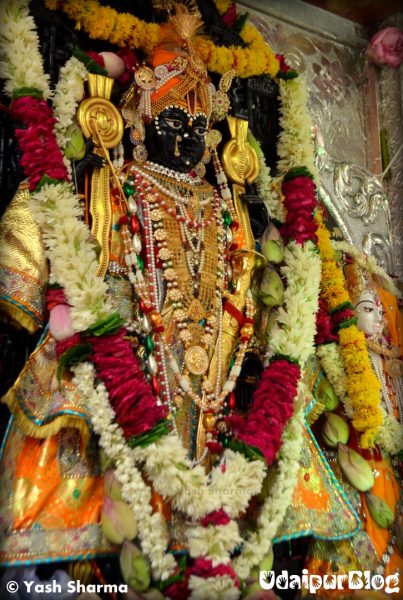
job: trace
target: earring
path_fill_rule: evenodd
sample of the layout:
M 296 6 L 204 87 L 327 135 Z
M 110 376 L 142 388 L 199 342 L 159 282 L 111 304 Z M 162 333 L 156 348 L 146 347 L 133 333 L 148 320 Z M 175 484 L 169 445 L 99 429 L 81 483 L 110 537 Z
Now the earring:
M 183 136 L 179 135 L 177 137 L 176 135 L 175 141 L 174 156 L 176 157 L 180 157 L 180 153 L 178 143 L 182 141 L 182 137 Z
M 147 150 L 144 144 L 142 143 L 138 143 L 133 149 L 133 157 L 135 161 L 141 164 L 145 162 L 147 159 L 148 155 Z
M 145 135 L 143 122 L 142 124 L 138 120 L 135 125 L 131 127 L 130 135 L 130 139 L 134 147 L 133 150 L 133 157 L 135 161 L 141 164 L 147 160 L 147 150 L 144 144 L 144 139 Z
M 196 164 L 193 170 L 196 175 L 200 178 L 202 178 L 205 176 L 206 172 L 206 168 L 202 161 Z
M 203 154 L 202 161 L 203 164 L 207 164 L 210 162 L 211 158 L 211 152 L 210 147 L 207 147 L 206 145 L 206 147 Z

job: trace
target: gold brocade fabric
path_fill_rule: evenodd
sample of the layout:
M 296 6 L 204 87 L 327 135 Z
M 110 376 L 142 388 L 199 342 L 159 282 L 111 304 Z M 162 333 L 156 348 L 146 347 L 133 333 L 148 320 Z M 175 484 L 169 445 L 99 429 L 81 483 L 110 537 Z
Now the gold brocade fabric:
M 44 340 L 31 355 L 13 386 L 1 400 L 8 405 L 20 429 L 26 434 L 34 437 L 43 438 L 56 434 L 64 427 L 74 427 L 80 430 L 86 442 L 89 436 L 90 417 L 87 409 L 75 386 L 69 380 L 63 379 L 60 391 L 56 378 L 56 369 L 57 365 L 54 339 L 47 335 Z
M 85 454 L 80 453 L 80 433 L 74 430 L 63 429 L 56 435 L 41 440 L 24 435 L 12 419 L 3 446 L 1 459 L 0 514 L 0 562 L 2 566 L 54 560 L 90 558 L 103 553 L 116 551 L 104 538 L 99 522 L 104 496 L 103 481 L 96 466 L 96 448 L 93 440 L 88 444 Z
M 3 313 L 3 319 L 9 319 L 17 326 L 22 326 L 32 333 L 43 325 L 43 316 L 45 299 L 44 294 L 44 285 L 47 280 L 47 266 L 39 229 L 29 209 L 29 193 L 27 188 L 20 188 L 7 209 L 0 223 L 0 314 Z
M 97 447 L 89 427 L 89 413 L 74 385 L 67 379 L 63 379 L 60 391 L 55 378 L 56 365 L 55 343 L 48 335 L 31 355 L 16 382 L 3 399 L 8 405 L 12 413 L 11 424 L 6 436 L 1 455 L 0 470 L 2 484 L 0 490 L 0 563 L 4 565 L 60 559 L 86 558 L 113 551 L 104 538 L 99 523 L 104 497 L 103 481 L 98 466 Z

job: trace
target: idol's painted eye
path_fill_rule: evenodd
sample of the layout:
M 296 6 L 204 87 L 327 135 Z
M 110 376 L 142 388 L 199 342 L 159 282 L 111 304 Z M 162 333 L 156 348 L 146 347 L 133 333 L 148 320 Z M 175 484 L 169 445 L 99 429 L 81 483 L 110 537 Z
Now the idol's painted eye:
M 198 125 L 194 127 L 194 132 L 200 137 L 205 137 L 205 136 L 207 132 L 207 128 L 202 125 Z
M 364 312 L 368 313 L 372 313 L 374 310 L 374 308 L 370 307 L 362 307 L 364 308 Z
M 182 129 L 183 127 L 183 123 L 178 119 L 176 119 L 164 118 L 165 123 L 170 127 L 175 130 L 178 131 Z

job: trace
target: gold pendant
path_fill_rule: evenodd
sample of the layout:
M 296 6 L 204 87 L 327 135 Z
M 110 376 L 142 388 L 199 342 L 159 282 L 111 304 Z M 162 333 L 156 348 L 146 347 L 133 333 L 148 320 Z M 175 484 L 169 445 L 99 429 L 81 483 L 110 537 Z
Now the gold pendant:
M 197 322 L 205 318 L 206 315 L 205 310 L 203 306 L 200 301 L 196 298 L 194 298 L 191 302 L 186 311 L 188 316 L 192 321 Z
M 188 371 L 194 375 L 201 375 L 205 374 L 208 368 L 208 356 L 206 351 L 200 346 L 192 346 L 185 351 L 184 361 Z

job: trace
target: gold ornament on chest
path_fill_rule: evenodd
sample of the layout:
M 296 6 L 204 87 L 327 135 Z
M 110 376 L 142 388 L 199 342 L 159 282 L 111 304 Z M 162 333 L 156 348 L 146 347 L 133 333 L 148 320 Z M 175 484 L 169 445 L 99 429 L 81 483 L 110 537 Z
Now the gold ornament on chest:
M 195 345 L 187 349 L 184 356 L 184 360 L 186 367 L 191 374 L 198 376 L 204 375 L 207 372 L 209 364 L 208 354 L 201 346 Z

